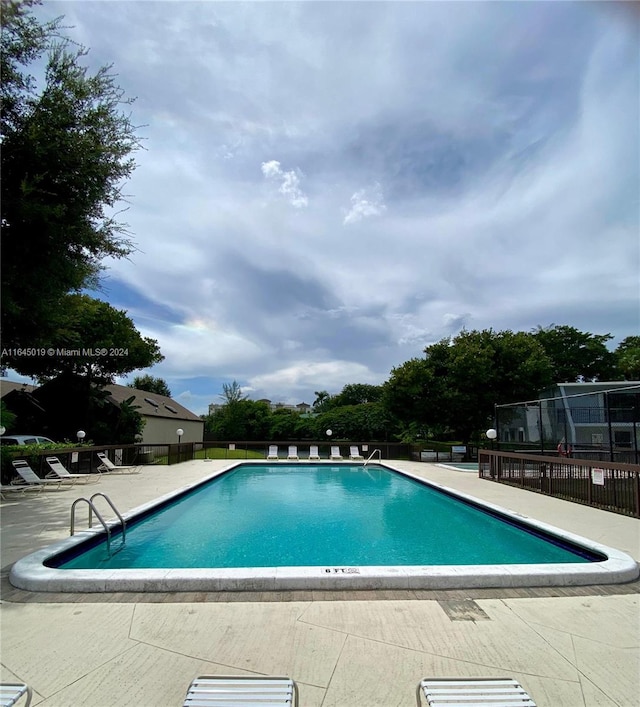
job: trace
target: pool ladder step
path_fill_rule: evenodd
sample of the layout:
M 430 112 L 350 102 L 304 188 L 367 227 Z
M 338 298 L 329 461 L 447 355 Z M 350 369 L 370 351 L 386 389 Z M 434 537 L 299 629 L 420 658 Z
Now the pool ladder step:
M 119 520 L 122 531 L 122 546 L 118 549 L 122 549 L 126 540 L 126 522 L 109 497 L 105 494 L 101 492 L 96 492 L 89 499 L 82 497 L 75 500 L 71 507 L 70 534 L 73 537 L 75 530 L 75 510 L 78 503 L 85 502 L 89 505 L 89 528 L 92 528 L 93 514 L 96 515 L 106 532 L 107 542 L 107 549 L 109 557 L 112 557 L 111 546 L 111 528 L 106 522 L 96 507 L 94 500 L 97 497 L 103 497 L 117 516 Z

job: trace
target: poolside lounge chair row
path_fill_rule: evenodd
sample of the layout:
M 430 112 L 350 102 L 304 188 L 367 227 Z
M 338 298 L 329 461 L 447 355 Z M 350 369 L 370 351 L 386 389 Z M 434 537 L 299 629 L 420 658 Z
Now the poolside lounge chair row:
M 219 676 L 201 676 L 193 680 L 189 687 L 183 707 L 200 707 L 217 705 L 230 707 L 244 705 L 269 705 L 273 707 L 298 706 L 298 691 L 295 682 L 288 677 L 270 676 Z M 442 705 L 477 707 L 481 704 L 485 707 L 536 707 L 534 701 L 517 681 L 511 678 L 425 678 L 418 684 L 416 695 L 418 707 L 425 698 L 429 707 L 435 707 Z
M 296 445 L 289 445 L 286 460 L 291 461 L 299 461 L 300 459 Z M 267 460 L 277 460 L 281 459 L 279 451 L 278 445 L 270 445 L 268 451 Z M 364 461 L 364 457 L 359 452 L 358 446 L 350 446 L 349 459 L 355 461 Z M 345 459 L 340 452 L 339 446 L 331 446 L 331 451 L 328 459 L 337 461 Z M 308 459 L 309 461 L 320 460 L 317 445 L 311 445 L 309 449 L 309 456 L 302 459 Z
M 12 464 L 18 476 L 15 483 L 0 486 L 0 495 L 21 493 L 22 495 L 27 491 L 41 491 L 45 488 L 52 488 L 59 489 L 77 483 L 95 483 L 100 481 L 100 472 L 107 471 L 113 473 L 138 473 L 141 466 L 116 466 L 108 458 L 104 452 L 96 453 L 102 463 L 98 467 L 99 474 L 80 474 L 70 473 L 56 456 L 45 457 L 50 470 L 44 478 L 40 478 L 25 459 L 12 460 Z
M 203 675 L 194 679 L 189 686 L 183 707 L 239 707 L 243 705 L 262 705 L 274 707 L 298 707 L 298 687 L 291 678 L 276 676 Z M 416 693 L 417 706 L 421 706 L 425 698 L 429 707 L 444 705 L 498 707 L 536 707 L 535 702 L 518 682 L 511 678 L 425 678 L 419 682 Z M 0 684 L 0 707 L 12 707 L 26 694 L 25 707 L 29 707 L 32 697 L 31 688 L 24 684 Z

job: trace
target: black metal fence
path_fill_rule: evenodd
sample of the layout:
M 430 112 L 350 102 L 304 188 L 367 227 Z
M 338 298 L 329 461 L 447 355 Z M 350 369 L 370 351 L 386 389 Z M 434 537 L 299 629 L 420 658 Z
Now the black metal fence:
M 483 478 L 618 513 L 640 518 L 640 465 L 617 462 L 596 461 L 574 458 L 565 458 L 489 450 L 479 450 L 479 476 Z
M 16 476 L 10 461 L 14 459 L 26 459 L 39 477 L 43 478 L 51 471 L 46 462 L 46 456 L 56 456 L 71 473 L 97 473 L 100 462 L 96 452 L 105 452 L 116 465 L 144 465 L 165 464 L 172 465 L 195 459 L 213 459 L 236 460 L 266 459 L 272 441 L 208 442 L 196 443 L 164 444 L 149 444 L 65 447 L 58 449 L 13 448 L 3 450 L 2 465 L 2 483 L 8 483 Z M 374 459 L 419 459 L 419 451 L 407 444 L 391 443 L 365 443 L 356 443 L 361 454 L 367 458 L 376 451 Z M 310 445 L 317 446 L 320 458 L 328 459 L 333 446 L 338 446 L 343 457 L 348 460 L 351 443 L 327 442 L 323 440 L 316 442 L 278 442 L 279 456 L 286 459 L 289 445 L 296 445 L 300 459 L 308 458 Z M 442 459 L 447 455 L 441 453 Z
M 90 447 L 86 446 L 74 447 L 65 447 L 58 449 L 35 449 L 31 447 L 2 449 L 2 465 L 1 476 L 3 484 L 9 483 L 16 475 L 11 464 L 13 459 L 25 459 L 39 477 L 44 478 L 51 471 L 46 461 L 47 456 L 56 456 L 69 472 L 90 474 L 97 473 L 101 464 L 96 452 L 105 452 L 110 459 L 117 465 L 141 465 L 157 463 L 166 463 L 169 445 L 107 445 Z

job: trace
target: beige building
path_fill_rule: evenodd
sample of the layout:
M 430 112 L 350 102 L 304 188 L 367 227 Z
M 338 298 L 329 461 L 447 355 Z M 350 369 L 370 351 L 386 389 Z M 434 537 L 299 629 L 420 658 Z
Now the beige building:
M 114 384 L 105 386 L 108 391 L 113 402 L 118 405 L 133 396 L 132 404 L 138 407 L 137 411 L 142 415 L 145 421 L 141 442 L 147 444 L 166 444 L 178 442 L 177 430 L 182 428 L 181 442 L 203 442 L 204 421 L 195 414 L 169 397 Z

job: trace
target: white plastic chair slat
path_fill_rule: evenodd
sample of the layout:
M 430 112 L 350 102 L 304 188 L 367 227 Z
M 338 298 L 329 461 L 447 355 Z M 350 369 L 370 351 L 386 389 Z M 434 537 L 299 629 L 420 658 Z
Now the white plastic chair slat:
M 518 683 L 511 679 L 462 679 L 458 680 L 452 679 L 442 679 L 434 680 L 431 679 L 427 680 L 423 680 L 421 684 L 442 687 L 449 686 L 453 687 L 472 686 L 479 686 L 484 687 L 496 685 L 507 686 L 519 686 Z
M 200 698 L 194 701 L 188 700 L 184 703 L 184 707 L 239 707 L 240 705 L 243 707 L 281 707 L 293 704 L 289 702 L 276 701 L 278 702 L 259 700 L 261 701 L 250 700 L 246 700 L 241 696 L 233 696 L 230 698 L 213 699 L 207 698 Z
M 467 679 L 441 678 L 443 679 L 425 679 L 420 682 L 419 689 L 424 695 L 430 707 L 535 707 L 535 703 L 521 685 L 511 678 Z
M 512 696 L 507 699 L 495 698 L 486 699 L 482 697 L 473 696 L 460 702 L 460 697 L 450 696 L 442 698 L 437 697 L 433 698 L 428 703 L 430 707 L 531 707 L 534 703 L 526 700 L 514 698 Z
M 0 685 L 0 707 L 10 707 L 16 704 L 21 697 L 26 694 L 28 699 L 25 703 L 25 707 L 31 703 L 31 689 L 25 684 L 16 684 L 9 683 Z
M 461 688 L 430 688 L 429 692 L 432 694 L 445 694 L 468 695 L 479 696 L 479 690 L 467 687 Z M 499 687 L 482 687 L 482 693 L 488 695 L 513 695 L 514 693 L 521 694 L 525 694 L 525 690 L 518 691 L 513 688 L 507 687 Z
M 292 691 L 285 687 L 259 686 L 246 686 L 242 685 L 237 687 L 227 686 L 212 686 L 208 687 L 202 686 L 197 686 L 191 690 L 192 694 L 228 695 L 230 694 L 234 695 L 237 694 L 275 696 L 288 696 Z
M 242 705 L 246 707 L 286 707 L 294 704 L 295 687 L 293 681 L 289 678 L 276 677 L 272 678 L 248 678 L 224 676 L 205 676 L 194 679 L 190 686 L 183 707 L 221 707 Z

